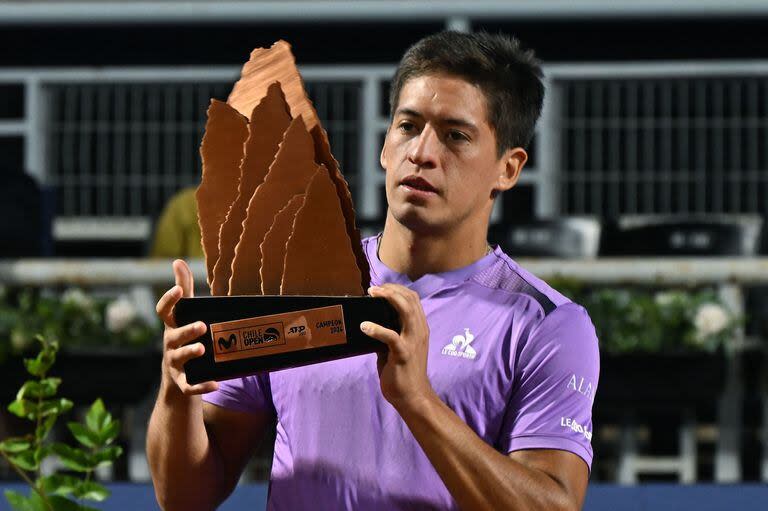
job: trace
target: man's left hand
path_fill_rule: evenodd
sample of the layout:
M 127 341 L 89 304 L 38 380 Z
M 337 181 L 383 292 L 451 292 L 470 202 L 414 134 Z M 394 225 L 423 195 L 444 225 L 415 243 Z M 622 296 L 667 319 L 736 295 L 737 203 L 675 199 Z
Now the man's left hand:
M 386 344 L 389 350 L 378 353 L 378 369 L 383 397 L 400 411 L 417 405 L 422 400 L 436 397 L 427 376 L 427 358 L 429 342 L 429 327 L 418 294 L 404 286 L 388 283 L 381 286 L 374 286 L 369 289 L 370 296 L 384 298 L 394 307 L 399 314 L 401 329 L 400 333 L 368 321 L 361 323 L 360 328 L 367 335 Z

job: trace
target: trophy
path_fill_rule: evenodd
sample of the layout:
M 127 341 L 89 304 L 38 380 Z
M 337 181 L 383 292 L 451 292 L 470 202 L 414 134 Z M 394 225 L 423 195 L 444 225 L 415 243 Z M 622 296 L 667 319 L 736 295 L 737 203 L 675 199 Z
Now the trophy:
M 366 319 L 393 329 L 400 329 L 396 311 L 383 299 L 364 295 L 369 286 L 369 267 L 362 246 L 348 185 L 331 153 L 328 138 L 305 91 L 288 42 L 279 41 L 270 48 L 253 50 L 226 102 L 212 99 L 201 147 L 202 177 L 196 196 L 210 297 L 182 298 L 174 309 L 178 326 L 202 320 L 209 328 L 197 341 L 206 346 L 204 355 L 185 363 L 188 383 L 219 380 L 384 350 L 385 345 L 359 332 L 358 324 Z

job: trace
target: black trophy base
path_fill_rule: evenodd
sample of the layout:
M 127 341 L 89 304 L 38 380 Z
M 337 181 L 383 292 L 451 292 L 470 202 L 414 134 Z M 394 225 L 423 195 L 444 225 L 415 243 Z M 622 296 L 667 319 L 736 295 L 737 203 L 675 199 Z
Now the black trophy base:
M 400 326 L 397 312 L 385 299 L 368 297 L 303 296 L 228 296 L 183 298 L 175 305 L 175 318 L 178 326 L 202 320 L 208 327 L 205 334 L 193 342 L 201 342 L 205 348 L 204 355 L 186 362 L 185 369 L 188 383 L 195 384 L 207 381 L 220 381 L 267 371 L 273 371 L 385 350 L 386 346 L 362 333 L 359 328 L 361 321 L 370 321 L 399 332 Z M 339 319 L 343 316 L 343 321 L 318 321 L 305 326 L 311 329 L 318 327 L 312 334 L 312 346 L 291 347 L 290 332 L 299 332 L 304 326 L 293 326 L 282 319 L 302 316 L 305 311 L 311 319 L 317 309 L 334 311 Z M 240 323 L 252 326 L 237 329 Z M 269 319 L 258 323 L 266 315 Z M 241 351 L 235 351 L 238 344 Z

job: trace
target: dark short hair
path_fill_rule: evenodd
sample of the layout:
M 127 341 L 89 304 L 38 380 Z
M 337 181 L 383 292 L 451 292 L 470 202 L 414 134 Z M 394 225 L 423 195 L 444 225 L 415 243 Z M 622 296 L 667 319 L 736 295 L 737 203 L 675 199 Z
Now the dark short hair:
M 541 113 L 544 95 L 543 75 L 540 62 L 532 50 L 523 50 L 519 39 L 501 34 L 492 35 L 486 32 L 464 33 L 452 31 L 444 31 L 423 38 L 408 49 L 402 57 L 391 84 L 390 95 L 390 112 L 392 117 L 397 107 L 401 90 L 407 81 L 418 76 L 435 73 L 454 75 L 480 87 L 486 98 L 489 122 L 496 134 L 497 150 L 499 158 L 510 147 L 527 147 L 533 136 L 535 125 Z

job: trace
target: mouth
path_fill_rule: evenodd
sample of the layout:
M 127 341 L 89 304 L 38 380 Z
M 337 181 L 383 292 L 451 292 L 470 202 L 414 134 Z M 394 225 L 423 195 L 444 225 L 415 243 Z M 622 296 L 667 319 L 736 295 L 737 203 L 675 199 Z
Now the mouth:
M 423 178 L 415 176 L 408 176 L 400 182 L 400 185 L 417 192 L 438 194 L 438 191 L 430 182 Z

